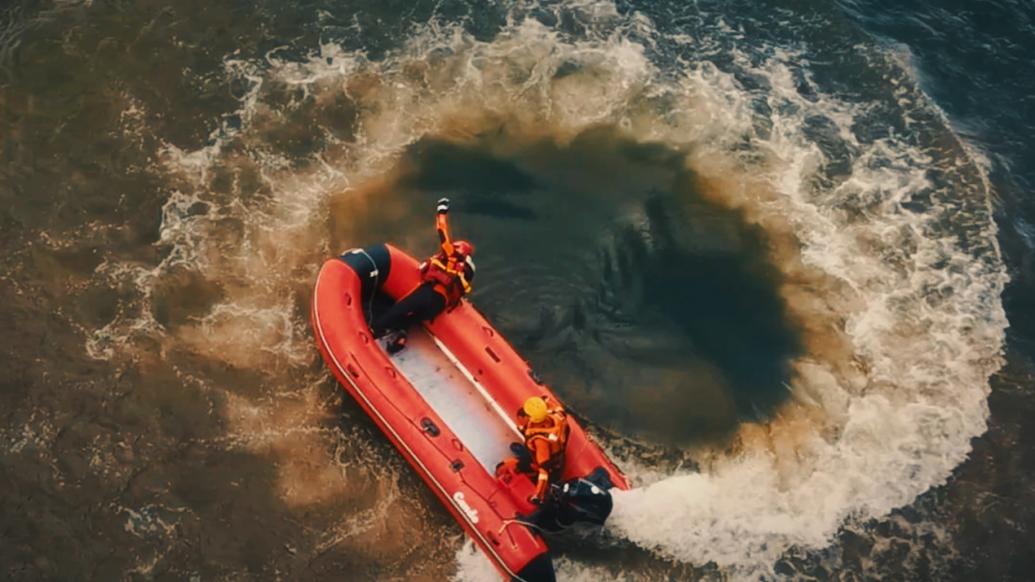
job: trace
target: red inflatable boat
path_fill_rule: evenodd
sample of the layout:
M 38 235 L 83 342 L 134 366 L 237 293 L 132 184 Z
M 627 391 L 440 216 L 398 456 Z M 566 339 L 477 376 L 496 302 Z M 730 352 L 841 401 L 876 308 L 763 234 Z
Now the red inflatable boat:
M 396 301 L 421 282 L 416 259 L 389 245 L 352 250 L 323 264 L 316 284 L 311 313 L 318 348 L 336 377 L 403 455 L 505 578 L 519 580 L 552 580 L 554 576 L 548 548 L 538 528 L 527 526 L 527 516 L 538 509 L 527 500 L 534 491 L 533 481 L 523 474 L 494 475 L 498 462 L 511 455 L 509 444 L 522 439 L 515 425 L 517 409 L 533 394 L 556 398 L 506 340 L 466 301 L 409 334 L 408 348 L 391 357 L 372 336 L 366 318 L 378 292 Z M 614 486 L 627 490 L 627 480 L 572 417 L 562 482 L 601 474 Z

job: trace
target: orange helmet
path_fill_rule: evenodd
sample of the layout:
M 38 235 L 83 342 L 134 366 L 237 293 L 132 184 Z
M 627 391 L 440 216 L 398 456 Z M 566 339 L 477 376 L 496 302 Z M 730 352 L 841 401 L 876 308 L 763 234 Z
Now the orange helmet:
M 453 248 L 456 253 L 465 257 L 473 255 L 475 250 L 473 245 L 469 241 L 460 240 L 452 243 Z

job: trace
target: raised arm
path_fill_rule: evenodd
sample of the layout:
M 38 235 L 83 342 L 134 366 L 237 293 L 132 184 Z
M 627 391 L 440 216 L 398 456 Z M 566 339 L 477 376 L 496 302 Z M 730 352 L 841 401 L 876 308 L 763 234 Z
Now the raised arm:
M 436 216 L 436 228 L 439 238 L 442 251 L 447 257 L 453 255 L 453 249 L 451 236 L 449 230 L 447 215 L 449 208 L 449 199 L 444 197 L 438 200 Z

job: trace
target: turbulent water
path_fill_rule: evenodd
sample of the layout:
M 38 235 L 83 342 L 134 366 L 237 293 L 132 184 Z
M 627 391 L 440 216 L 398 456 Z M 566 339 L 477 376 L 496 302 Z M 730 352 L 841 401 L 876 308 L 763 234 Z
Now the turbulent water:
M 0 342 L 1 561 L 6 579 L 163 578 L 492 579 L 495 574 L 412 471 L 326 372 L 307 327 L 309 293 L 321 262 L 344 248 L 388 240 L 421 255 L 434 249 L 433 200 L 452 197 L 454 229 L 478 246 L 479 278 L 473 300 L 510 338 L 618 461 L 635 483 L 599 534 L 563 537 L 551 543 L 561 579 L 1028 578 L 1032 576 L 1035 379 L 1035 260 L 1033 8 L 1022 2 L 701 2 L 548 1 L 530 2 L 98 2 L 16 2 L 0 9 L 0 235 L 4 341 Z

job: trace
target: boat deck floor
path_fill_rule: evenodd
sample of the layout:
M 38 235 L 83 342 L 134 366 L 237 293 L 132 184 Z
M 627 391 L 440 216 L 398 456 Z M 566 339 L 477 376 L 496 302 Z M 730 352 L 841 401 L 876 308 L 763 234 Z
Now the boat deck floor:
M 521 439 L 513 424 L 505 421 L 500 412 L 482 394 L 472 381 L 446 355 L 427 331 L 421 328 L 410 330 L 406 349 L 389 358 L 463 444 L 491 475 L 499 462 L 511 454 L 509 444 Z

